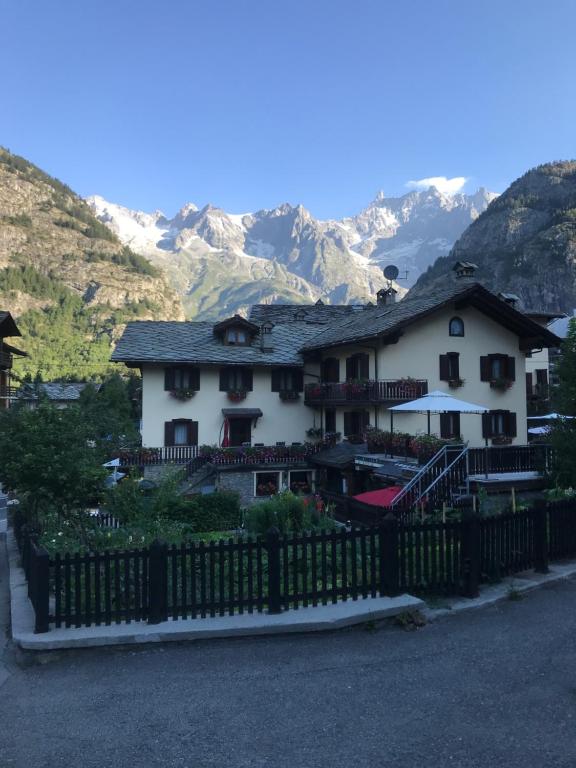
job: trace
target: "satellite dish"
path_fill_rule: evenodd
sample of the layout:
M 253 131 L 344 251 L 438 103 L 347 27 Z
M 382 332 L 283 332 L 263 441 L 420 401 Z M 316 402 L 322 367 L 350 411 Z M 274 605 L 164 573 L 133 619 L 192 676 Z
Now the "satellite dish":
M 387 265 L 383 271 L 385 278 L 392 281 L 398 277 L 399 273 L 399 269 L 394 265 Z

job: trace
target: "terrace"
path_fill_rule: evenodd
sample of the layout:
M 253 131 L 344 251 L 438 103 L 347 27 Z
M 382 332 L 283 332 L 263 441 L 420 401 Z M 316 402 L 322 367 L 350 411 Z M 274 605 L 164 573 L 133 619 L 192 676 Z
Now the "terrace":
M 145 448 L 129 451 L 124 451 L 112 458 L 118 458 L 121 466 L 144 466 L 168 464 L 176 464 L 187 465 L 196 458 L 219 466 L 275 464 L 297 464 L 305 461 L 309 457 L 330 446 L 328 442 L 285 445 L 279 442 L 274 446 L 247 445 L 239 447 L 222 448 L 207 446 L 172 446 L 157 448 Z

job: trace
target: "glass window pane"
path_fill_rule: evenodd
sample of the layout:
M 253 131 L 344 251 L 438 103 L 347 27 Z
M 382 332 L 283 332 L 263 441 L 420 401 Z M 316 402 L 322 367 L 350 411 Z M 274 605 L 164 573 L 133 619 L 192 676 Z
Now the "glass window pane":
M 187 432 L 188 434 L 187 425 L 182 423 L 180 424 L 175 424 L 174 433 L 174 441 L 175 445 L 187 445 L 188 437 Z

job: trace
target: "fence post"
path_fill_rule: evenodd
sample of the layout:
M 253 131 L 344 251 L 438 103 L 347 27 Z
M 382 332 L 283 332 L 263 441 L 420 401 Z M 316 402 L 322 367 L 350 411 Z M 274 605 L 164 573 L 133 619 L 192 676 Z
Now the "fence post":
M 157 624 L 167 620 L 168 613 L 167 598 L 167 548 L 166 544 L 158 540 L 154 540 L 149 547 L 149 567 L 148 571 L 149 577 L 149 603 L 148 624 Z
M 399 594 L 399 540 L 398 523 L 395 516 L 390 512 L 381 520 L 379 528 L 380 595 L 393 596 Z
M 480 558 L 480 532 L 479 517 L 473 512 L 471 508 L 466 508 L 462 510 L 461 530 L 461 593 L 463 597 L 474 598 L 479 595 L 480 569 L 481 565 Z
M 280 570 L 280 533 L 277 527 L 271 527 L 266 534 L 266 547 L 268 555 L 268 614 L 277 614 L 281 613 Z
M 548 562 L 549 553 L 548 530 L 548 511 L 545 499 L 536 499 L 533 508 L 534 560 L 534 570 L 538 573 L 549 573 Z
M 50 582 L 49 565 L 49 554 L 43 547 L 37 547 L 34 543 L 30 543 L 29 566 L 29 594 L 35 613 L 35 633 L 44 633 L 49 631 L 49 586 Z

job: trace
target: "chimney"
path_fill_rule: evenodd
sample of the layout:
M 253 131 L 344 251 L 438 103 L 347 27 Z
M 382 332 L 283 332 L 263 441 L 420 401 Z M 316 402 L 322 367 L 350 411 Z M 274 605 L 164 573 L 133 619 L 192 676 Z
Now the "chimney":
M 509 293 L 499 292 L 498 297 L 514 309 L 518 308 L 520 302 L 520 298 L 515 294 Z
M 458 261 L 453 268 L 457 280 L 473 280 L 475 272 L 478 268 L 477 265 L 470 262 Z
M 397 291 L 391 286 L 386 287 L 388 288 L 383 288 L 378 291 L 376 295 L 377 301 L 377 306 L 386 306 L 394 304 L 396 300 Z

